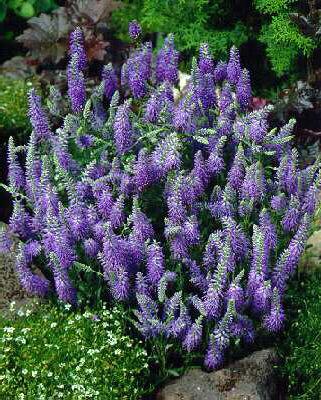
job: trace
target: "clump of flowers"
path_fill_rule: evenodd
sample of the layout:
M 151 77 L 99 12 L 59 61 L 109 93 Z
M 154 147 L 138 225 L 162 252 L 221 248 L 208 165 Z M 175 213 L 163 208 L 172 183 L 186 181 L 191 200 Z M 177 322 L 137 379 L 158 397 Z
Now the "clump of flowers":
M 90 282 L 86 294 L 91 297 L 96 289 L 92 276 L 102 279 L 110 297 L 135 309 L 137 327 L 146 338 L 160 337 L 180 342 L 186 351 L 204 351 L 206 366 L 211 369 L 219 367 L 232 342 L 253 342 L 258 325 L 274 333 L 282 328 L 285 319 L 283 301 L 288 281 L 294 273 L 305 244 L 320 189 L 320 169 L 318 163 L 301 170 L 297 151 L 290 146 L 293 119 L 283 128 L 270 130 L 268 124 L 269 107 L 250 112 L 251 88 L 249 72 L 241 67 L 238 50 L 233 46 L 228 63 L 214 61 L 206 44 L 201 46 L 199 58 L 194 60 L 186 93 L 174 102 L 173 89 L 177 83 L 179 55 L 174 46 L 174 37 L 170 35 L 154 59 L 151 42 L 138 44 L 123 67 L 119 81 L 110 65 L 102 72 L 103 81 L 88 98 L 84 84 L 84 54 L 80 39 L 71 55 L 68 73 L 71 111 L 64 119 L 58 129 L 53 130 L 37 95 L 31 91 L 29 99 L 30 115 L 33 128 L 26 154 L 25 173 L 21 167 L 13 141 L 9 145 L 9 189 L 16 200 L 8 234 L 19 236 L 23 242 L 16 263 L 22 286 L 40 296 L 54 291 L 61 300 L 76 305 L 80 295 L 84 296 L 83 283 Z M 45 260 L 41 278 L 32 271 L 32 265 Z M 133 37 L 140 31 L 135 23 L 130 29 Z

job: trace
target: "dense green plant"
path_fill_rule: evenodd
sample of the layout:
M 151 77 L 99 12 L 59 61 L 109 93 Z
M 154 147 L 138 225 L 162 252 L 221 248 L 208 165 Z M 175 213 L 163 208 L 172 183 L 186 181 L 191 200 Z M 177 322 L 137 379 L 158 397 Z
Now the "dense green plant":
M 49 12 L 57 7 L 55 0 L 0 0 L 0 23 L 6 18 L 8 11 L 12 11 L 17 15 L 23 18 L 30 18 L 42 12 Z
M 257 10 L 269 18 L 263 25 L 259 38 L 266 46 L 266 52 L 269 59 L 276 74 L 281 75 L 293 70 L 293 63 L 297 60 L 299 56 L 309 57 L 312 53 L 319 43 L 318 38 L 312 35 L 312 31 L 308 33 L 302 30 L 299 22 L 304 20 L 307 25 L 309 16 L 307 17 L 298 14 L 299 10 L 298 2 L 293 0 L 280 0 L 276 1 L 268 0 L 255 0 L 254 3 Z M 301 1 L 302 5 L 306 4 L 311 2 Z M 310 13 L 314 12 L 310 9 Z
M 120 309 L 108 310 L 104 307 L 95 312 L 74 312 L 69 305 L 56 307 L 48 304 L 43 304 L 32 311 L 27 309 L 12 313 L 5 317 L 0 316 L 0 399 L 7 400 L 44 400 L 61 398 L 65 400 L 86 399 L 122 400 L 131 399 L 140 399 L 145 387 L 148 368 L 147 355 L 144 349 L 125 334 L 123 314 Z
M 126 0 L 122 3 L 126 5 L 113 13 L 113 20 L 117 31 L 122 39 L 126 40 L 128 22 L 134 19 L 138 19 L 146 32 L 174 33 L 176 43 L 180 51 L 184 51 L 192 54 L 196 53 L 201 43 L 208 42 L 215 57 L 227 57 L 228 51 L 233 44 L 239 46 L 248 40 L 249 36 L 249 30 L 241 20 L 236 17 L 230 20 L 233 10 L 233 6 L 224 0 L 198 0 L 194 1 L 184 0 L 175 1 L 167 0 L 153 1 L 155 0 L 138 0 L 132 1 Z
M 289 399 L 293 399 L 319 400 L 321 391 L 321 343 L 320 339 L 321 325 L 321 317 L 320 313 L 321 305 L 321 298 L 320 273 L 316 273 L 310 276 L 304 278 L 300 284 L 293 285 L 289 293 L 291 301 L 291 307 L 292 311 L 295 315 L 286 334 L 286 341 L 280 343 L 279 349 L 285 358 L 283 368 L 284 377 L 288 380 L 289 388 Z
M 275 85 L 281 85 L 277 77 L 290 76 L 293 81 L 300 75 L 305 75 L 305 70 L 298 66 L 298 59 L 309 59 L 319 44 L 319 23 L 318 10 L 307 0 L 296 1 L 292 0 L 248 0 L 228 2 L 223 0 L 199 0 L 195 1 L 181 0 L 177 1 L 165 0 L 154 1 L 150 0 L 124 0 L 125 6 L 113 13 L 114 26 L 124 40 L 128 21 L 134 18 L 142 22 L 143 27 L 147 32 L 174 33 L 179 50 L 184 51 L 184 58 L 191 59 L 202 42 L 208 43 L 216 58 L 226 58 L 228 50 L 232 44 L 239 47 L 243 45 L 247 48 L 243 53 L 246 57 L 245 64 L 260 75 L 263 69 L 271 74 L 264 73 L 264 86 L 270 85 L 269 79 Z M 255 85 L 262 94 L 262 83 L 258 80 Z M 265 62 L 265 58 L 269 59 L 270 65 Z M 260 57 L 260 63 L 255 62 Z
M 33 83 L 24 80 L 7 78 L 2 76 L 0 79 L 0 132 L 21 134 L 29 132 L 31 127 L 27 113 L 27 93 Z

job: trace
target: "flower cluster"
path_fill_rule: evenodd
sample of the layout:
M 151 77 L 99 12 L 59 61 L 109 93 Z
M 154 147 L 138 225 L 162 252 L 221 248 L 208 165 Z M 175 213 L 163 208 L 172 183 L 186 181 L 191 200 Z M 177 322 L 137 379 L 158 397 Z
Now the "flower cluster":
M 79 283 L 85 278 L 82 268 L 103 277 L 110 297 L 136 308 L 137 327 L 147 339 L 161 336 L 180 341 L 187 352 L 200 348 L 205 354 L 205 363 L 208 368 L 216 368 L 223 362 L 225 353 L 233 341 L 253 342 L 255 336 L 254 319 L 271 332 L 279 331 L 284 323 L 283 299 L 288 281 L 294 272 L 306 242 L 320 187 L 320 173 L 318 163 L 301 170 L 297 151 L 290 144 L 294 120 L 278 131 L 268 127 L 269 107 L 255 111 L 250 111 L 251 91 L 249 72 L 241 67 L 238 50 L 232 47 L 228 62 L 214 62 L 207 44 L 201 45 L 199 58 L 193 62 L 191 76 L 185 93 L 175 100 L 173 94 L 178 77 L 178 53 L 175 49 L 173 36 L 169 35 L 154 60 L 151 43 L 138 44 L 123 67 L 119 81 L 111 65 L 104 68 L 102 84 L 86 99 L 83 74 L 85 63 L 79 30 L 72 35 L 71 58 L 68 70 L 69 94 L 72 113 L 67 115 L 58 129 L 52 130 L 37 95 L 30 93 L 30 113 L 33 130 L 27 149 L 25 171 L 21 168 L 13 140 L 9 148 L 9 189 L 16 200 L 10 223 L 10 234 L 19 236 L 23 241 L 17 261 L 17 268 L 22 286 L 36 294 L 43 295 L 54 290 L 62 301 L 77 304 Z M 30 266 L 45 259 L 44 276 L 35 275 Z M 141 32 L 134 23 L 130 28 L 133 38 Z

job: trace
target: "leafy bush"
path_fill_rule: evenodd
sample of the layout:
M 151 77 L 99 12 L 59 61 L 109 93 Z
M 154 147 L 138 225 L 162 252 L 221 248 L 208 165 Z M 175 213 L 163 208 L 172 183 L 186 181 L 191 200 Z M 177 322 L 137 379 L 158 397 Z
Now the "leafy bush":
M 33 83 L 22 80 L 0 77 L 0 130 L 3 132 L 23 134 L 31 130 L 31 127 L 27 113 L 28 109 L 27 94 Z
M 0 315 L 0 398 L 8 400 L 25 399 L 87 399 L 140 399 L 146 384 L 146 378 L 148 374 L 148 360 L 145 350 L 131 339 L 124 333 L 123 314 L 120 309 L 108 310 L 104 307 L 95 313 L 87 311 L 83 313 L 70 310 L 70 306 L 59 307 L 43 304 L 32 311 L 25 309 L 5 318 Z
M 268 128 L 269 107 L 253 112 L 247 110 L 251 97 L 249 72 L 241 67 L 237 49 L 232 47 L 228 64 L 220 62 L 215 65 L 207 45 L 201 46 L 199 60 L 194 60 L 187 91 L 175 103 L 172 92 L 178 77 L 178 53 L 175 49 L 173 36 L 169 35 L 153 63 L 151 43 L 138 44 L 121 70 L 121 93 L 117 92 L 118 80 L 111 65 L 104 67 L 101 84 L 87 100 L 84 79 L 86 60 L 81 33 L 78 28 L 72 35 L 70 60 L 67 70 L 70 112 L 63 118 L 61 97 L 57 89 L 52 89 L 49 107 L 61 124 L 54 132 L 34 90 L 29 93 L 29 112 L 33 129 L 27 149 L 24 173 L 17 156 L 21 148 L 15 148 L 12 138 L 9 143 L 9 190 L 15 199 L 9 234 L 1 234 L 2 247 L 10 248 L 10 235 L 18 235 L 22 240 L 16 266 L 23 287 L 35 294 L 45 296 L 52 291 L 63 301 L 75 305 L 85 299 L 94 302 L 102 296 L 128 305 L 135 311 L 137 328 L 144 336 L 160 342 L 161 352 L 173 343 L 190 352 L 200 349 L 208 368 L 217 368 L 223 361 L 224 355 L 233 344 L 250 343 L 261 328 L 274 333 L 281 329 L 285 318 L 282 304 L 288 281 L 294 272 L 306 242 L 320 187 L 320 163 L 300 169 L 297 151 L 290 144 L 293 120 L 279 130 Z M 132 39 L 138 42 L 140 30 L 136 23 L 129 28 Z M 46 277 L 41 277 L 33 271 L 32 265 L 38 265 Z
M 306 59 L 311 57 L 314 51 L 320 44 L 319 33 L 320 24 L 318 15 L 320 11 L 316 3 L 303 0 L 299 2 L 290 0 L 260 0 L 248 1 L 244 0 L 231 2 L 220 0 L 177 1 L 161 0 L 156 2 L 152 0 L 124 0 L 124 7 L 113 12 L 113 20 L 116 32 L 120 32 L 120 37 L 124 40 L 128 21 L 135 19 L 142 21 L 143 28 L 149 33 L 158 32 L 166 34 L 171 32 L 175 34 L 178 49 L 184 52 L 188 59 L 195 55 L 201 43 L 207 42 L 216 58 L 226 58 L 231 45 L 243 46 L 245 62 L 259 75 L 264 77 L 256 81 L 257 90 L 262 93 L 262 79 L 265 87 L 272 83 L 281 84 L 275 77 L 290 76 L 292 81 L 302 74 L 302 69 L 298 62 L 301 58 Z M 275 74 L 273 82 L 269 74 L 271 67 Z M 266 64 L 265 57 L 271 62 L 270 66 Z M 257 56 L 260 60 L 258 65 L 256 60 Z M 304 74 L 308 71 L 306 67 Z
M 291 307 L 297 314 L 286 333 L 286 340 L 280 344 L 279 348 L 284 358 L 283 372 L 289 383 L 289 398 L 294 400 L 304 398 L 314 400 L 320 399 L 321 387 L 321 383 L 320 379 L 321 369 L 320 361 L 321 357 L 321 347 L 319 338 L 321 327 L 321 319 L 320 315 L 321 299 L 320 274 L 317 273 L 302 280 L 300 286 L 294 286 L 291 291 Z

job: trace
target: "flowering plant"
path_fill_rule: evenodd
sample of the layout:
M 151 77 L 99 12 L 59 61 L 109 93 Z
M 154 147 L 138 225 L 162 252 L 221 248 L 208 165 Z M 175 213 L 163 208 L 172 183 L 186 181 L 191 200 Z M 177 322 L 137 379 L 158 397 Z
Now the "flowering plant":
M 29 95 L 30 118 L 33 129 L 26 151 L 25 173 L 19 163 L 17 151 L 11 138 L 9 145 L 9 189 L 15 200 L 8 234 L 2 236 L 2 247 L 10 247 L 10 235 L 17 235 L 22 239 L 16 265 L 21 282 L 25 289 L 43 297 L 53 290 L 61 300 L 76 305 L 84 279 L 91 284 L 84 295 L 91 296 L 96 278 L 103 278 L 110 297 L 135 307 L 136 325 L 145 338 L 159 337 L 179 341 L 188 352 L 200 349 L 205 352 L 205 366 L 216 369 L 223 361 L 225 353 L 233 341 L 253 342 L 255 334 L 254 320 L 273 333 L 281 329 L 285 318 L 282 303 L 289 278 L 293 275 L 306 241 L 312 216 L 316 207 L 320 183 L 319 162 L 300 170 L 297 151 L 290 145 L 293 120 L 279 130 L 268 128 L 269 107 L 250 112 L 251 89 L 249 72 L 241 67 L 237 48 L 231 48 L 229 61 L 215 63 L 206 44 L 201 46 L 198 60 L 194 60 L 187 92 L 174 102 L 173 89 L 178 80 L 178 52 L 174 49 L 174 37 L 170 34 L 154 59 L 151 43 L 140 43 L 140 28 L 132 22 L 129 33 L 137 45 L 122 69 L 120 83 L 111 65 L 104 67 L 101 83 L 87 100 L 84 77 L 86 61 L 81 30 L 77 29 L 71 36 L 71 55 L 67 73 L 71 111 L 57 130 L 52 130 L 39 97 L 32 90 Z M 50 109 L 59 118 L 60 93 L 55 90 L 51 92 Z M 33 273 L 32 263 L 44 259 L 43 276 Z

